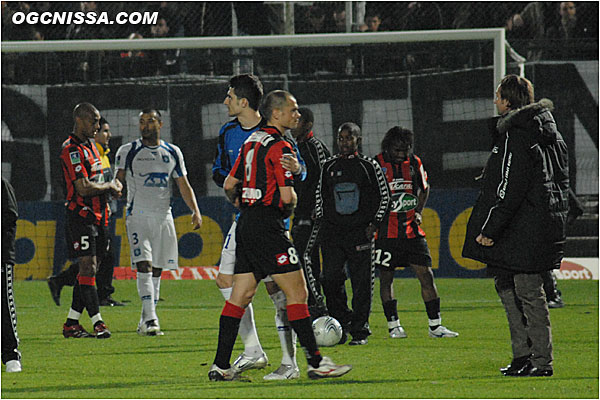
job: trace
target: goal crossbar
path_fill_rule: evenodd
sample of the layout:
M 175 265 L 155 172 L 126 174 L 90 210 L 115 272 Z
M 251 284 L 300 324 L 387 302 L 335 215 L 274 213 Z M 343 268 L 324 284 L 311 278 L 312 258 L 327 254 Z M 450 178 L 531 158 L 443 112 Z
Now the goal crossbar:
M 495 84 L 499 83 L 505 73 L 505 28 L 487 28 L 480 29 L 437 30 L 423 31 L 356 33 L 303 34 L 289 35 L 274 35 L 215 37 L 158 38 L 146 39 L 104 39 L 82 40 L 18 41 L 5 41 L 0 44 L 1 53 L 30 52 L 54 52 L 132 50 L 150 50 L 175 48 L 182 49 L 241 48 L 276 47 L 308 47 L 349 45 L 358 44 L 397 43 L 449 41 L 473 41 L 492 40 L 494 44 L 494 80 Z

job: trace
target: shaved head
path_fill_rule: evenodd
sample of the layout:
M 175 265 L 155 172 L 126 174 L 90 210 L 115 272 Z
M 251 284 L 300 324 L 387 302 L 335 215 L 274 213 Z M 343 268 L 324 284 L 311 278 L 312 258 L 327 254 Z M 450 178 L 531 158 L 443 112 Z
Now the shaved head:
M 73 119 L 80 118 L 80 119 L 93 117 L 98 111 L 96 107 L 90 103 L 84 102 L 85 103 L 80 103 L 76 105 L 73 111 Z

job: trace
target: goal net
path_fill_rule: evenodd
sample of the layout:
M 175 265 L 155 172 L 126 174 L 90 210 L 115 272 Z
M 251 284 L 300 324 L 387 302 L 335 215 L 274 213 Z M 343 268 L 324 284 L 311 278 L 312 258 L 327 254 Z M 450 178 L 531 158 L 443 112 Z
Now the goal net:
M 72 41 L 37 43 L 1 43 L 5 54 L 34 54 L 54 58 L 85 49 L 90 55 L 142 51 L 180 50 L 191 72 L 159 77 L 89 77 L 88 82 L 53 84 L 2 85 L 2 172 L 15 186 L 18 198 L 24 200 L 20 234 L 22 277 L 43 278 L 66 263 L 63 232 L 62 179 L 58 156 L 61 144 L 72 128 L 71 111 L 77 102 L 92 102 L 112 125 L 112 154 L 121 145 L 139 137 L 138 114 L 143 107 L 159 108 L 165 122 L 160 137 L 182 147 L 191 183 L 206 219 L 202 232 L 188 232 L 188 211 L 180 198 L 173 203 L 179 239 L 180 266 L 217 265 L 233 212 L 210 177 L 220 126 L 229 120 L 223 101 L 231 74 L 249 72 L 258 73 L 267 91 L 284 88 L 294 94 L 300 105 L 310 108 L 315 115 L 314 133 L 335 153 L 336 127 L 351 120 L 363 128 L 362 154 L 377 155 L 385 131 L 398 124 L 415 131 L 415 152 L 422 159 L 433 190 L 423 220 L 438 276 L 483 276 L 483 265 L 460 258 L 466 221 L 477 194 L 476 179 L 488 157 L 491 139 L 487 132 L 487 119 L 495 114 L 492 100 L 495 87 L 505 72 L 520 73 L 519 65 L 507 62 L 503 29 L 472 30 L 255 37 Z M 566 100 L 557 75 L 576 83 L 579 96 L 568 99 L 569 104 L 590 103 L 583 108 L 558 108 L 555 117 L 572 150 L 573 177 L 579 192 L 597 194 L 598 124 L 597 87 L 589 84 L 591 74 L 583 75 L 578 65 L 537 63 L 525 65 L 525 74 L 536 85 L 536 97 L 549 97 L 559 102 Z M 123 205 L 121 200 L 116 220 L 111 225 L 119 266 L 129 266 L 129 252 L 124 227 Z M 200 71 L 201 61 L 211 68 Z M 585 165 L 577 156 L 585 153 Z

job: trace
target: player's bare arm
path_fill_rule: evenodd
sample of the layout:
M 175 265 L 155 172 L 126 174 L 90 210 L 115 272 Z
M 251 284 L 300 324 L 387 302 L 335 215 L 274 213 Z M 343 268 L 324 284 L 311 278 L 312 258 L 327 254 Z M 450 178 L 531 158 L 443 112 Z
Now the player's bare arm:
M 417 225 L 421 225 L 422 221 L 422 212 L 425 206 L 429 196 L 430 189 L 429 185 L 425 190 L 420 191 L 418 195 L 418 206 L 416 210 L 415 211 L 415 221 Z
M 180 192 L 186 204 L 192 212 L 192 221 L 193 229 L 196 230 L 200 228 L 202 224 L 202 218 L 197 202 L 195 194 L 193 189 L 189 183 L 187 176 L 183 176 L 178 178 L 175 178 Z
M 297 202 L 297 196 L 295 191 L 293 187 L 289 186 L 279 187 L 280 194 L 283 205 L 284 212 L 286 217 L 291 216 L 296 206 Z
M 241 181 L 231 175 L 228 175 L 225 181 L 223 186 L 226 196 L 231 203 L 238 209 L 240 205 L 240 198 L 239 193 L 241 189 Z
M 84 197 L 88 197 L 100 195 L 104 193 L 109 192 L 116 198 L 120 197 L 122 193 L 122 183 L 114 181 L 101 183 L 92 182 L 87 178 L 83 177 L 74 181 L 74 186 L 78 194 Z

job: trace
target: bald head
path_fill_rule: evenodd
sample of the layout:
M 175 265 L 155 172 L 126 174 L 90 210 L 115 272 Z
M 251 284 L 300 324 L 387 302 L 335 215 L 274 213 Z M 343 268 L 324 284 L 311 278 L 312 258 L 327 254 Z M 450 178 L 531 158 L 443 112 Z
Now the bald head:
M 289 92 L 282 90 L 275 90 L 268 93 L 265 98 L 263 103 L 262 110 L 263 115 L 266 119 L 270 119 L 274 110 L 282 110 L 287 104 L 288 99 L 293 97 Z
M 73 119 L 76 120 L 77 118 L 81 118 L 80 119 L 93 117 L 98 111 L 96 107 L 90 103 L 84 102 L 85 103 L 80 103 L 76 105 L 73 111 Z
M 75 123 L 74 130 L 74 134 L 82 140 L 85 140 L 90 138 L 94 138 L 96 133 L 100 127 L 99 120 L 100 122 L 100 115 L 96 107 L 89 103 L 78 103 L 73 110 L 73 118 Z

